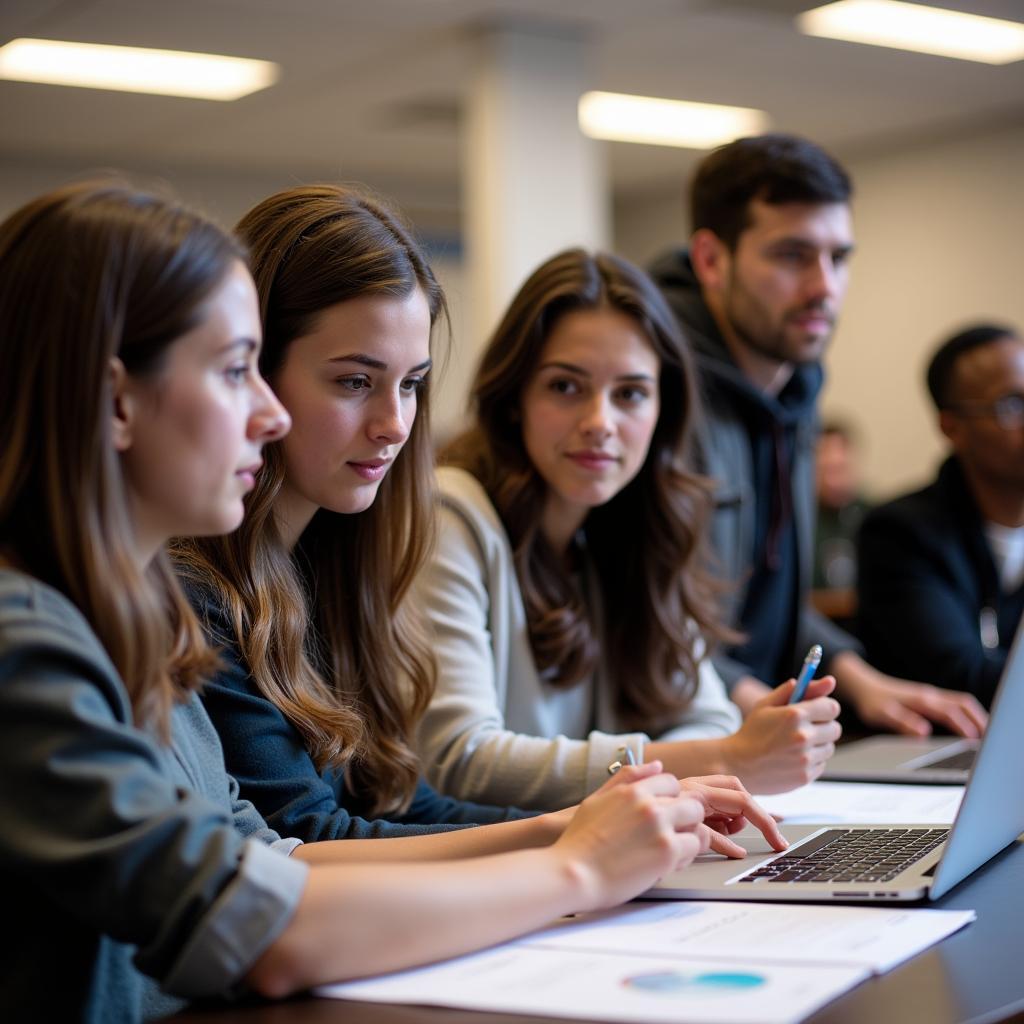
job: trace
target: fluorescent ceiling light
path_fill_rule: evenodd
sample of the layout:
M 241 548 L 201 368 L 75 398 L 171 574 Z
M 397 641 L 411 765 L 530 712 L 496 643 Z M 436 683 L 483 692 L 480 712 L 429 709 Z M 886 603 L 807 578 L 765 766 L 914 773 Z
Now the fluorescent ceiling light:
M 839 0 L 799 15 L 796 20 L 800 31 L 810 35 L 901 49 L 993 64 L 1005 64 L 1024 58 L 1024 24 L 998 19 L 892 0 Z
M 761 111 L 747 108 L 594 91 L 583 94 L 579 102 L 578 117 L 581 130 L 590 137 L 607 140 L 702 149 L 715 147 L 743 136 L 757 134 L 765 130 L 768 117 Z
M 279 65 L 265 61 L 198 53 L 25 38 L 18 38 L 0 48 L 0 78 L 19 81 L 228 101 L 234 100 L 269 86 L 278 79 Z

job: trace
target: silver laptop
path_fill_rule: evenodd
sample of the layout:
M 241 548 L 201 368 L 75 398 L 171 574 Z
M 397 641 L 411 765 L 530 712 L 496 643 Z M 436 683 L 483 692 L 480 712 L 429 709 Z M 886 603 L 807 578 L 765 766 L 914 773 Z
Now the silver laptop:
M 742 861 L 706 854 L 685 870 L 667 875 L 644 895 L 648 898 L 681 898 L 737 900 L 906 902 L 938 898 L 1024 833 L 1024 745 L 1019 734 L 1024 718 L 1024 621 L 1007 660 L 985 737 L 981 741 L 959 811 L 952 826 L 782 826 L 782 832 L 792 845 L 782 853 L 772 851 L 762 836 L 747 829 L 734 838 L 752 854 Z
M 840 745 L 828 764 L 821 779 L 831 781 L 965 784 L 980 746 L 980 741 L 946 737 L 942 738 L 918 739 L 896 736 L 877 736 Z

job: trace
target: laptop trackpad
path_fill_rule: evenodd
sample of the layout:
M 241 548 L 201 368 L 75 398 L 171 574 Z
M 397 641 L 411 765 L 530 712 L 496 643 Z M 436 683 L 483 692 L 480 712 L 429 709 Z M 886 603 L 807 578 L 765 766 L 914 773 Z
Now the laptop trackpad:
M 700 856 L 688 867 L 681 871 L 668 874 L 653 887 L 655 891 L 663 889 L 673 890 L 721 884 L 738 875 L 754 869 L 760 862 L 779 855 L 779 851 L 775 851 L 759 831 L 749 827 L 731 838 L 748 851 L 748 856 L 742 860 L 711 853 Z M 783 826 L 779 827 L 783 835 L 792 845 L 823 829 L 822 825 L 798 826 Z

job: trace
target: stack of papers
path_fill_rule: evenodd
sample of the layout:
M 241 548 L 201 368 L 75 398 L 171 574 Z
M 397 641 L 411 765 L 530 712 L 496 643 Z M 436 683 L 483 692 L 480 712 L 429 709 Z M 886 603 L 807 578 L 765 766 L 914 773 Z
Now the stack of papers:
M 787 793 L 757 797 L 758 802 L 771 813 L 782 817 L 786 824 L 902 824 L 952 824 L 961 802 L 965 787 L 954 785 L 911 785 L 828 782 L 815 782 Z
M 722 1024 L 788 1024 L 799 1021 L 872 974 L 883 972 L 973 921 L 972 911 L 702 902 L 659 902 L 567 919 L 515 942 L 437 965 L 319 989 L 318 994 L 334 998 L 393 1003 L 409 1003 L 607 1021 L 694 1023 L 711 1019 Z
M 324 987 L 318 994 L 334 998 L 456 1007 L 467 1009 L 607 1021 L 687 1024 L 711 1019 L 720 1024 L 794 1024 L 870 976 L 885 972 L 971 922 L 973 911 L 808 905 L 723 903 L 718 901 L 633 904 L 598 914 L 577 916 L 500 947 L 435 965 L 376 978 Z M 958 811 L 965 787 L 816 782 L 790 793 L 758 798 L 765 808 L 788 823 L 909 824 L 950 824 Z

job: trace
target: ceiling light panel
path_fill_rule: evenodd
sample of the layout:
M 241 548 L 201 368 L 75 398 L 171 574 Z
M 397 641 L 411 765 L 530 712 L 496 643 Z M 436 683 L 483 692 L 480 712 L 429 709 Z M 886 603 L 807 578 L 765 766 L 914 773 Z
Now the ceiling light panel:
M 266 61 L 190 52 L 24 38 L 18 38 L 0 48 L 0 78 L 18 81 L 227 101 L 235 100 L 271 85 L 279 78 L 279 65 Z
M 1024 24 L 894 0 L 840 0 L 798 15 L 796 20 L 799 30 L 810 35 L 900 49 L 992 64 L 1005 64 L 1024 59 Z
M 756 109 L 596 91 L 584 94 L 579 101 L 579 124 L 583 133 L 593 138 L 606 140 L 701 149 L 713 148 L 739 137 L 762 133 L 768 125 L 767 114 Z

